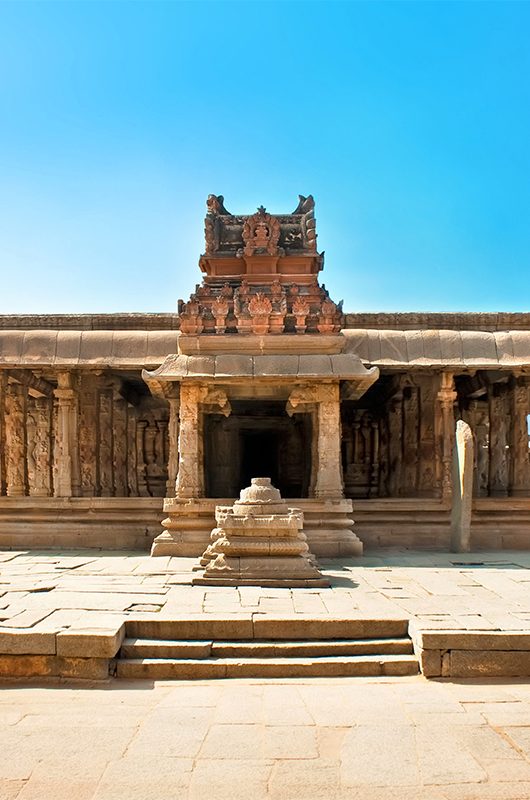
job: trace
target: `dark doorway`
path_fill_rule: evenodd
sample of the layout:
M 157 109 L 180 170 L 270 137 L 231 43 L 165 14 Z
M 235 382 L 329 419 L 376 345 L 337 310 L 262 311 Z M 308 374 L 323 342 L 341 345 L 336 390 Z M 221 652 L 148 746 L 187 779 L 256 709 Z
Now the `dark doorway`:
M 279 477 L 278 462 L 278 434 L 273 432 L 253 431 L 241 431 L 240 437 L 241 467 L 240 473 L 239 490 L 249 486 L 253 477 L 270 477 L 274 486 L 278 486 Z
M 228 498 L 238 496 L 241 489 L 249 485 L 253 477 L 269 477 L 285 498 L 308 497 L 311 472 L 311 445 L 312 427 L 310 414 L 296 414 L 289 418 L 285 410 L 285 402 L 249 400 L 232 402 L 232 415 L 226 418 L 220 415 L 204 415 L 204 467 L 206 496 Z

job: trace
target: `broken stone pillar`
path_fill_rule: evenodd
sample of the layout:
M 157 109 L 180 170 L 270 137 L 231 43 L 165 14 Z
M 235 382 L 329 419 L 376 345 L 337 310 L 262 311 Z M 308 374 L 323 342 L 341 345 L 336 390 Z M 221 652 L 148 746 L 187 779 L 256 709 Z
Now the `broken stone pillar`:
M 470 552 L 470 539 L 474 470 L 474 448 L 473 435 L 470 427 L 466 422 L 459 420 L 456 426 L 456 437 L 453 455 L 453 473 L 451 528 L 451 552 Z
M 288 508 L 277 489 L 272 486 L 270 478 L 253 478 L 250 487 L 241 491 L 240 498 L 233 506 L 216 506 L 216 525 L 211 534 L 212 542 L 199 561 L 204 570 L 201 575 L 193 579 L 193 584 L 281 586 L 329 586 L 311 558 L 303 528 L 303 513 L 298 509 Z

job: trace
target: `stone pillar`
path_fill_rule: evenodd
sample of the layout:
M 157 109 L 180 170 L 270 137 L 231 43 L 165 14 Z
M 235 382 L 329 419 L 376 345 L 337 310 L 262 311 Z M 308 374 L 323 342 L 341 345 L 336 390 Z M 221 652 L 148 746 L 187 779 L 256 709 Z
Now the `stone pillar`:
M 530 496 L 530 464 L 528 442 L 528 427 L 527 418 L 530 410 L 529 395 L 529 385 L 528 378 L 523 375 L 513 379 L 512 394 L 511 459 L 511 496 Z
M 452 481 L 453 479 L 452 496 L 451 533 L 451 552 L 469 552 L 471 543 L 471 522 L 473 487 L 474 453 L 473 435 L 469 425 L 460 419 L 456 426 L 456 437 L 453 458 Z
M 51 402 L 48 397 L 30 398 L 27 418 L 28 422 L 28 475 L 29 495 L 34 496 L 51 496 Z
M 76 446 L 73 441 L 77 439 L 74 425 L 76 418 L 76 393 L 73 387 L 73 374 L 68 372 L 60 372 L 58 376 L 58 387 L 54 391 L 56 402 L 56 418 L 54 460 L 54 497 L 69 497 L 73 495 L 73 463 L 76 453 Z
M 179 459 L 176 483 L 176 498 L 197 498 L 202 495 L 203 485 L 203 465 L 200 457 L 202 448 L 199 440 L 200 432 L 200 413 L 199 404 L 203 399 L 208 390 L 198 385 L 182 384 L 180 394 L 178 447 Z
M 5 445 L 6 492 L 7 496 L 24 496 L 26 492 L 26 429 L 25 425 L 27 393 L 27 387 L 21 384 L 13 383 L 7 385 L 5 396 Z
M 118 497 L 127 497 L 127 401 L 117 393 L 114 399 L 113 422 L 113 462 L 114 484 L 114 494 Z
M 489 391 L 489 417 L 490 421 L 489 434 L 489 496 L 504 497 L 508 496 L 509 474 L 509 457 L 508 442 L 509 412 L 507 407 L 505 386 L 497 385 L 492 385 Z
M 420 388 L 420 411 L 419 446 L 418 444 L 420 466 L 419 473 L 419 497 L 433 497 L 435 493 L 435 387 L 433 374 L 419 377 L 418 381 Z
M 454 377 L 452 373 L 444 372 L 441 376 L 440 389 L 437 395 L 440 410 L 438 435 L 441 472 L 441 493 L 443 501 L 450 501 L 452 493 L 452 461 L 455 432 L 454 405 L 457 395 L 454 386 Z
M 167 396 L 169 407 L 169 416 L 168 429 L 169 445 L 168 462 L 167 460 L 168 475 L 166 491 L 168 497 L 174 497 L 176 490 L 176 484 L 179 462 L 179 452 L 178 448 L 179 436 L 179 399 L 178 386 Z
M 136 409 L 130 404 L 127 405 L 127 429 L 126 433 L 127 437 L 127 492 L 128 496 L 136 497 L 139 493 L 138 488 L 138 483 L 136 437 Z
M 0 496 L 6 494 L 6 470 L 5 451 L 6 447 L 5 430 L 5 402 L 7 382 L 7 374 L 4 370 L 0 370 Z
M 315 487 L 315 497 L 320 498 L 339 499 L 343 497 L 343 482 L 341 464 L 341 430 L 340 407 L 340 393 L 338 383 L 321 387 L 319 393 L 317 409 L 318 421 L 317 426 L 318 446 L 318 469 Z
M 401 389 L 390 399 L 388 410 L 388 493 L 389 497 L 398 497 L 401 489 L 402 451 L 403 421 L 403 393 Z
M 99 440 L 98 444 L 100 493 L 102 497 L 110 497 L 114 495 L 113 433 L 113 388 L 102 388 L 99 392 Z
M 148 423 L 146 420 L 136 420 L 136 465 L 138 496 L 149 496 L 146 477 L 145 441 L 145 433 Z
M 97 377 L 92 373 L 80 374 L 79 383 L 79 419 L 78 440 L 80 468 L 80 495 L 84 497 L 95 497 L 98 493 L 97 456 L 97 434 L 98 430 L 97 411 Z
M 404 389 L 403 406 L 403 455 L 401 475 L 401 495 L 411 497 L 417 496 L 419 491 L 419 390 L 417 386 L 409 385 Z

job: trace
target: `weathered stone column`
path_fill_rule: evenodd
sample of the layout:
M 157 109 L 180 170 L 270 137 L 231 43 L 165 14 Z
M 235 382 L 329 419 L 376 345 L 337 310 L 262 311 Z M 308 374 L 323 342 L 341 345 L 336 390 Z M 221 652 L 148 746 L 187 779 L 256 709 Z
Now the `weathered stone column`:
M 128 403 L 127 408 L 127 428 L 126 432 L 127 442 L 127 495 L 134 497 L 138 496 L 137 454 L 136 453 L 136 410 L 133 405 Z
M 176 498 L 196 498 L 203 495 L 203 465 L 200 458 L 201 450 L 199 439 L 200 415 L 199 403 L 203 400 L 207 393 L 207 389 L 199 385 L 182 384 L 180 394 L 178 447 L 179 461 L 176 482 Z
M 114 495 L 113 432 L 113 389 L 109 387 L 102 387 L 99 392 L 98 399 L 99 427 L 98 457 L 99 465 L 99 483 L 100 495 L 103 497 L 110 497 Z
M 451 524 L 451 552 L 469 552 L 471 544 L 471 522 L 473 487 L 474 453 L 473 435 L 470 427 L 466 422 L 459 420 L 456 426 L 456 438 L 453 456 L 452 477 L 453 482 Z
M 169 416 L 168 429 L 169 449 L 167 466 L 168 470 L 168 476 L 166 490 L 167 497 L 175 497 L 176 485 L 179 463 L 179 404 L 180 400 L 179 389 L 177 385 L 173 384 L 167 395 L 167 399 L 169 404 Z
M 58 376 L 58 387 L 53 391 L 56 399 L 56 419 L 54 461 L 54 497 L 69 497 L 73 495 L 73 462 L 75 455 L 74 439 L 76 435 L 74 424 L 76 417 L 76 393 L 73 387 L 73 375 L 69 372 L 60 372 Z
M 439 438 L 440 444 L 439 448 L 441 464 L 441 492 L 443 500 L 450 500 L 452 493 L 452 462 L 455 433 L 454 405 L 457 395 L 454 386 L 454 377 L 452 373 L 444 372 L 441 376 L 440 390 L 437 395 L 440 408 L 440 423 Z
M 28 433 L 28 454 L 27 452 L 29 494 L 33 496 L 51 496 L 51 400 L 47 397 L 40 398 L 30 398 L 28 405 L 27 425 Z
M 0 495 L 5 495 L 6 491 L 6 477 L 5 454 L 6 445 L 5 438 L 5 401 L 7 382 L 7 374 L 4 370 L 0 370 Z
M 511 482 L 511 496 L 530 496 L 530 464 L 528 442 L 528 427 L 527 418 L 530 410 L 529 395 L 529 382 L 527 376 L 520 376 L 514 379 L 512 389 L 512 395 L 511 462 L 512 469 Z
M 136 437 L 136 470 L 138 493 L 139 496 L 149 496 L 146 477 L 145 439 L 145 432 L 148 425 L 147 420 L 137 420 L 135 429 Z
M 317 427 L 318 468 L 315 487 L 315 496 L 319 498 L 341 499 L 344 495 L 344 491 L 341 464 L 341 435 L 340 398 L 339 383 L 320 387 L 318 394 L 317 414 L 318 418 Z
M 115 392 L 114 400 L 113 423 L 113 463 L 114 485 L 114 495 L 117 497 L 127 497 L 127 401 L 117 392 Z
M 505 387 L 498 385 L 493 385 L 489 391 L 489 419 L 490 423 L 489 434 L 489 496 L 503 497 L 508 496 L 509 474 L 509 461 L 508 438 L 509 414 Z
M 401 484 L 402 462 L 403 444 L 402 440 L 403 432 L 403 392 L 401 388 L 391 398 L 388 405 L 388 493 L 390 497 L 398 497 L 401 492 Z
M 6 495 L 11 496 L 24 496 L 26 492 L 26 431 L 25 424 L 27 393 L 27 386 L 17 383 L 7 384 L 5 395 L 5 435 L 6 449 L 5 458 L 6 480 Z
M 79 375 L 79 398 L 80 402 L 78 436 L 79 459 L 81 467 L 80 472 L 80 495 L 86 497 L 96 496 L 98 492 L 97 459 L 97 433 L 98 429 L 97 416 L 98 411 L 97 378 L 91 371 Z

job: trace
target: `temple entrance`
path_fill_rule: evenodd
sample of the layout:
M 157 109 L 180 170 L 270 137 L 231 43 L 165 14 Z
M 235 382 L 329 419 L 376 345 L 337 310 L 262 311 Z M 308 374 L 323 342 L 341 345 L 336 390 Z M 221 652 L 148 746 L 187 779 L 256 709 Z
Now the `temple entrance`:
M 238 497 L 241 489 L 249 486 L 252 477 L 269 477 L 285 498 L 308 497 L 311 472 L 311 414 L 287 415 L 284 401 L 232 401 L 232 413 L 228 418 L 215 414 L 206 415 L 204 421 L 204 471 L 207 497 Z

